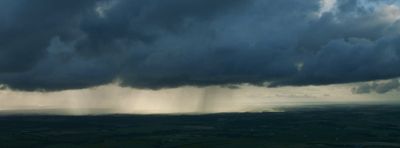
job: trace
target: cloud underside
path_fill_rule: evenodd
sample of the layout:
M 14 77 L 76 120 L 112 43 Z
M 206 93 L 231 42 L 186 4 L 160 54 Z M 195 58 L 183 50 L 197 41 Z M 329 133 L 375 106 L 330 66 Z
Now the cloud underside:
M 400 91 L 400 83 L 398 79 L 392 79 L 386 82 L 379 82 L 381 83 L 375 82 L 365 83 L 353 88 L 352 87 L 352 92 L 358 94 L 366 94 L 376 92 L 374 93 L 383 94 L 392 91 Z
M 302 1 L 294 0 L 277 1 L 273 0 L 168 0 L 106 0 L 64 1 L 42 0 L 33 1 L 27 0 L 1 0 L 0 19 L 4 20 L 0 25 L 0 83 L 12 89 L 29 91 L 44 90 L 48 91 L 85 88 L 117 82 L 122 86 L 149 89 L 156 89 L 186 86 L 232 85 L 245 83 L 272 87 L 283 86 L 321 85 L 356 82 L 395 78 L 400 76 L 400 9 L 395 1 L 339 0 L 328 8 L 319 0 Z

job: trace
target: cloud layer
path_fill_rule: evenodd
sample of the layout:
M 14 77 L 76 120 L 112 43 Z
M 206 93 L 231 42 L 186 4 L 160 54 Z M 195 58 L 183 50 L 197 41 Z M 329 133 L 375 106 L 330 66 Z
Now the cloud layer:
M 279 86 L 288 85 L 319 85 L 356 82 L 400 77 L 400 34 L 400 9 L 396 1 L 341 0 L 330 2 L 331 7 L 319 0 L 302 1 L 290 0 L 279 1 L 271 0 L 195 0 L 191 1 L 181 0 L 129 0 L 65 1 L 39 0 L 35 1 L 23 0 L 2 0 L 0 4 L 0 18 L 4 23 L 0 23 L 0 83 L 10 88 L 20 90 L 45 90 L 49 91 L 90 87 L 117 82 L 122 86 L 151 89 L 169 88 L 189 85 L 193 86 L 226 85 L 246 83 L 257 85 Z
M 360 86 L 352 88 L 352 92 L 358 94 L 363 94 L 375 92 L 381 94 L 383 94 L 392 91 L 396 90 L 399 91 L 400 89 L 400 83 L 398 79 L 393 79 L 387 82 L 383 82 L 379 83 L 375 82 L 362 84 Z

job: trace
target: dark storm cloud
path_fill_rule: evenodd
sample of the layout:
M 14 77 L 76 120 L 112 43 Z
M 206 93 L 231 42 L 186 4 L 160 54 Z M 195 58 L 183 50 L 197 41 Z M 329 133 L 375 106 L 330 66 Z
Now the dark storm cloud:
M 390 1 L 369 1 L 339 0 L 334 10 L 320 14 L 321 4 L 319 0 L 302 1 L 290 0 L 275 1 L 271 0 L 172 0 L 168 1 L 156 0 L 129 0 L 63 1 L 40 0 L 36 1 L 22 0 L 2 0 L 0 4 L 0 79 L 0 83 L 13 89 L 24 90 L 57 90 L 83 88 L 116 82 L 123 86 L 155 89 L 187 85 L 200 86 L 214 85 L 229 86 L 244 83 L 273 86 L 290 85 L 317 85 L 386 79 L 400 76 L 400 48 L 399 23 L 396 19 L 397 7 Z M 386 16 L 394 13 L 394 16 Z
M 77 16 L 81 10 L 89 7 L 91 2 L 89 0 L 78 3 L 73 3 L 66 1 L 62 1 L 40 0 L 36 1 L 22 0 L 2 0 L 0 3 L 0 15 L 1 19 L 0 32 L 0 73 L 21 72 L 28 70 L 44 56 L 46 48 L 49 44 L 50 39 L 55 36 L 68 37 L 74 37 L 73 35 L 75 30 L 71 28 L 76 24 Z

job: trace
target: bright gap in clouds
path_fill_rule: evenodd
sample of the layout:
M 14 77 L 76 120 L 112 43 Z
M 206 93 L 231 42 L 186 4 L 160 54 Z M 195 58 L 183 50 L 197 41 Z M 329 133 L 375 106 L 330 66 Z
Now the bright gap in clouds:
M 318 13 L 319 18 L 321 16 L 322 16 L 323 13 L 332 11 L 334 9 L 336 2 L 336 0 L 321 0 L 320 3 L 321 7 L 319 12 Z
M 47 114 L 65 114 L 74 115 L 97 114 L 108 114 L 121 113 L 125 114 L 192 113 L 244 112 L 277 111 L 282 107 L 295 107 L 309 105 L 314 105 L 346 103 L 371 103 L 376 101 L 383 102 L 388 101 L 392 98 L 396 98 L 396 94 L 389 93 L 385 95 L 386 99 L 369 94 L 367 95 L 353 94 L 350 88 L 354 85 L 338 85 L 318 86 L 296 87 L 269 88 L 244 85 L 237 89 L 231 89 L 214 86 L 202 88 L 192 87 L 183 87 L 171 89 L 153 90 L 141 90 L 117 86 L 118 85 L 106 85 L 94 88 L 75 90 L 70 90 L 55 92 L 22 92 L 7 90 L 0 90 L 0 110 L 13 110 L 17 112 L 28 113 L 31 111 L 40 111 Z

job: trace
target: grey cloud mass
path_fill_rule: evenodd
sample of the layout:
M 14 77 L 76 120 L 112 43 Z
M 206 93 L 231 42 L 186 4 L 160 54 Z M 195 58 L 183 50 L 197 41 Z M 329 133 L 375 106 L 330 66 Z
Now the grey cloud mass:
M 378 82 L 366 83 L 361 85 L 357 87 L 354 87 L 352 90 L 353 93 L 361 94 L 365 94 L 375 92 L 381 94 L 386 93 L 388 92 L 397 90 L 398 92 L 400 89 L 400 83 L 398 79 L 393 79 L 387 82 L 377 83 Z
M 243 83 L 272 87 L 290 85 L 319 85 L 345 83 L 395 78 L 400 76 L 400 10 L 397 1 L 338 0 L 330 11 L 322 12 L 321 0 L 217 0 L 93 0 L 78 1 L 28 0 L 1 0 L 0 9 L 0 83 L 12 89 L 29 91 L 40 90 L 50 91 L 91 87 L 116 82 L 122 86 L 149 89 L 155 89 L 185 86 L 206 86 L 211 85 L 232 86 Z

